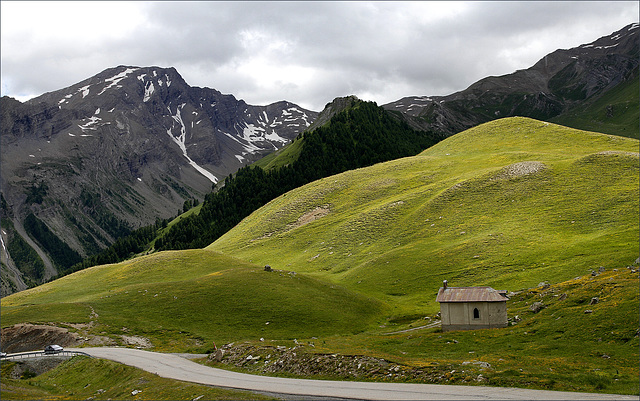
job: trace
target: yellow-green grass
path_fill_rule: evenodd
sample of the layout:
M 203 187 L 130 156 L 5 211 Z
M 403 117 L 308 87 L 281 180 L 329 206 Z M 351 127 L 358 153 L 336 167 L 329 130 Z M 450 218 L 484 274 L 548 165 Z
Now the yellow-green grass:
M 438 383 L 519 387 L 568 391 L 638 394 L 640 373 L 638 365 L 638 303 L 639 291 L 637 271 L 625 268 L 610 269 L 596 276 L 589 274 L 553 285 L 529 289 L 515 295 L 507 302 L 509 318 L 518 322 L 502 329 L 444 332 L 438 328 L 421 328 L 432 321 L 421 318 L 400 322 L 390 321 L 378 330 L 350 336 L 334 336 L 318 339 L 298 339 L 298 353 L 304 352 L 325 354 L 364 355 L 382 358 L 390 362 L 390 367 L 400 363 L 402 373 L 413 368 L 420 369 Z M 263 349 L 252 349 L 252 355 L 265 358 L 274 352 L 260 342 L 249 343 Z M 542 302 L 544 308 L 537 313 L 529 309 L 534 302 Z M 334 379 L 344 378 L 334 372 L 328 372 L 321 378 Z M 293 346 L 293 342 L 277 342 L 278 345 Z M 249 372 L 255 371 L 259 364 L 244 369 Z M 598 302 L 590 306 L 593 297 L 598 298 Z M 487 363 L 491 366 L 482 366 L 477 362 Z M 360 373 L 358 380 L 367 379 Z M 315 347 L 306 347 L 307 343 L 313 343 Z M 476 380 L 480 373 L 484 380 Z M 405 380 L 412 381 L 410 374 Z
M 36 377 L 27 379 L 12 379 L 7 376 L 13 362 L 7 361 L 2 362 L 3 371 L 0 395 L 3 400 L 34 400 L 83 399 L 107 400 L 111 399 L 122 400 L 192 400 L 199 397 L 206 400 L 251 400 L 274 399 L 260 394 L 242 391 L 223 389 L 183 382 L 164 378 L 135 368 L 110 361 L 85 357 L 74 357 L 50 371 Z
M 246 340 L 262 343 L 307 338 L 324 351 L 374 355 L 419 366 L 453 364 L 482 356 L 495 370 L 487 372 L 492 384 L 637 394 L 637 337 L 628 335 L 638 328 L 638 278 L 601 275 L 592 280 L 583 277 L 592 270 L 619 268 L 621 276 L 638 256 L 639 230 L 638 140 L 581 131 L 523 118 L 511 118 L 488 123 L 452 137 L 418 155 L 328 177 L 287 193 L 252 214 L 207 249 L 158 253 L 117 264 L 91 268 L 1 299 L 2 327 L 24 322 L 64 324 L 94 322 L 89 334 L 112 336 L 135 335 L 150 338 L 155 350 L 202 352 L 224 342 Z M 530 290 L 509 302 L 509 316 L 522 315 L 523 322 L 505 329 L 441 334 L 434 329 L 387 336 L 382 333 L 421 325 L 423 317 L 438 312 L 435 296 L 444 278 L 453 286 L 486 285 L 512 291 L 536 287 L 540 281 L 549 281 L 558 292 L 566 286 L 569 297 L 564 301 Z M 536 296 L 551 305 L 536 315 L 526 309 Z M 611 297 L 593 306 L 592 314 L 584 314 L 583 305 L 592 296 Z M 528 174 L 514 174 L 513 167 L 528 168 Z M 266 263 L 281 271 L 265 272 L 262 268 Z M 615 284 L 610 289 L 604 278 Z
M 559 282 L 602 266 L 625 266 L 638 258 L 638 140 L 582 131 L 524 118 L 508 118 L 485 124 L 448 138 L 417 156 L 392 161 L 326 178 L 287 193 L 252 214 L 207 248 L 243 259 L 315 275 L 384 301 L 393 306 L 395 314 L 434 313 L 439 309 L 434 297 L 445 278 L 454 286 L 488 285 L 513 291 L 534 286 L 541 281 Z M 305 225 L 299 224 L 305 214 L 324 209 L 329 213 Z M 509 166 L 539 167 L 537 171 L 522 175 L 509 175 Z
M 515 325 L 503 329 L 445 332 L 434 329 L 410 332 L 389 336 L 354 336 L 350 342 L 346 337 L 334 342 L 329 338 L 324 346 L 334 351 L 354 352 L 354 348 L 374 350 L 382 356 L 414 365 L 421 366 L 455 364 L 454 369 L 458 369 L 457 381 L 464 377 L 462 370 L 471 368 L 461 364 L 466 361 L 482 361 L 490 364 L 492 368 L 478 372 L 489 379 L 488 385 L 542 388 L 566 391 L 581 391 L 638 394 L 640 383 L 638 361 L 638 301 L 639 297 L 638 274 L 624 267 L 615 272 L 611 269 L 595 278 L 590 274 L 559 283 L 548 288 L 532 288 L 512 297 L 508 304 L 508 314 L 511 319 L 517 316 L 522 320 Z M 535 314 L 530 308 L 534 302 L 542 302 L 546 307 Z M 590 305 L 592 297 L 598 297 L 598 303 Z M 414 327 L 421 322 L 413 322 Z
M 288 144 L 281 149 L 268 155 L 257 161 L 253 165 L 260 167 L 267 170 L 285 166 L 294 162 L 298 159 L 303 145 L 304 139 L 298 139 Z
M 159 236 L 161 236 L 165 233 L 180 220 L 193 214 L 199 214 L 202 207 L 202 203 L 201 203 L 196 206 L 179 215 L 168 223 L 167 226 L 160 231 Z
M 142 336 L 151 340 L 155 350 L 172 351 L 192 350 L 201 352 L 211 349 L 214 343 L 264 337 L 275 338 L 294 338 L 300 336 L 320 336 L 354 333 L 365 330 L 379 319 L 386 306 L 380 301 L 360 295 L 343 287 L 303 275 L 282 271 L 265 272 L 262 267 L 206 250 L 163 252 L 112 265 L 96 266 L 43 285 L 2 299 L 2 327 L 20 323 L 53 323 L 58 325 L 93 322 L 90 334 L 110 336 L 115 339 L 122 335 Z

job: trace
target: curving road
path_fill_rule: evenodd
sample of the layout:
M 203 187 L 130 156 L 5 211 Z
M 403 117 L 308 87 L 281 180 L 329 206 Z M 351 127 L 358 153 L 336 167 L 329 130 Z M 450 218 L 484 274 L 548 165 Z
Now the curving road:
M 214 386 L 262 392 L 288 394 L 300 396 L 346 398 L 362 400 L 639 400 L 639 397 L 619 395 L 567 392 L 491 387 L 398 383 L 355 382 L 280 378 L 243 374 L 204 366 L 173 354 L 166 354 L 127 348 L 98 347 L 96 348 L 78 348 L 65 350 L 84 352 L 98 358 L 108 359 L 144 370 L 168 378 Z

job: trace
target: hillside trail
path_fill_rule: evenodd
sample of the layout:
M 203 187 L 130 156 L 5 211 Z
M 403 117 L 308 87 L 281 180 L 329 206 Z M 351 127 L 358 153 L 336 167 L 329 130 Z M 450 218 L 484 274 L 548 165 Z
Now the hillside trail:
M 437 321 L 429 324 L 413 328 L 397 331 L 388 333 L 384 333 L 381 335 L 391 335 L 404 333 L 419 330 L 432 328 L 441 326 L 441 321 Z

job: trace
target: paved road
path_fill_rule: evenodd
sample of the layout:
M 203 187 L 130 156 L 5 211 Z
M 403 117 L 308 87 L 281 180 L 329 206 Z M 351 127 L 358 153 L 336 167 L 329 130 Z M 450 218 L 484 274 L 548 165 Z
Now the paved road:
M 636 400 L 640 397 L 601 394 L 579 393 L 490 387 L 397 383 L 353 382 L 280 378 L 243 374 L 204 366 L 174 354 L 166 354 L 126 348 L 98 347 L 94 348 L 66 349 L 70 351 L 81 351 L 99 358 L 109 359 L 169 378 L 208 385 L 261 392 L 291 394 L 302 396 L 321 397 L 348 398 L 362 400 Z

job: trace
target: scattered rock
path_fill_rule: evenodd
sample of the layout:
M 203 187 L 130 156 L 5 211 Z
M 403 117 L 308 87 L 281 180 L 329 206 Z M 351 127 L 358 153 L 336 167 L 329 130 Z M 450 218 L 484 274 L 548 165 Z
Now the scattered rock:
M 484 362 L 472 363 L 463 371 L 455 365 L 433 363 L 429 366 L 418 368 L 389 362 L 383 359 L 368 356 L 358 355 L 320 354 L 305 350 L 311 344 L 306 344 L 299 341 L 294 347 L 240 344 L 234 345 L 228 344 L 222 347 L 225 353 L 223 364 L 230 366 L 236 366 L 257 374 L 285 373 L 289 375 L 306 377 L 311 376 L 318 376 L 331 377 L 341 380 L 404 381 L 432 383 L 461 382 L 474 382 L 480 370 L 486 369 L 491 366 Z M 209 355 L 209 361 L 213 362 L 215 356 Z
M 542 289 L 546 289 L 550 287 L 550 283 L 549 283 L 545 281 L 538 283 L 538 287 L 541 287 Z
M 131 393 L 132 396 L 134 396 L 142 392 L 141 390 L 133 390 Z
M 599 302 L 599 298 L 597 297 L 593 297 L 591 300 L 589 305 L 594 305 L 598 303 Z
M 560 295 L 558 299 L 558 301 L 562 301 L 566 299 L 567 298 L 567 294 L 565 293 L 564 293 Z
M 153 347 L 153 346 L 150 340 L 144 337 L 134 336 L 130 336 L 122 335 L 121 337 L 125 345 L 132 345 L 137 347 L 138 348 L 149 348 Z
M 593 313 L 593 311 L 591 310 L 585 310 L 584 313 L 587 314 Z
M 491 180 L 507 179 L 536 173 L 545 169 L 546 167 L 543 163 L 536 161 L 526 161 L 517 163 L 505 167 Z
M 484 369 L 491 368 L 491 366 L 489 363 L 481 361 L 466 361 L 461 364 L 463 365 L 469 365 L 471 364 L 479 366 Z
M 272 272 L 273 270 L 270 265 L 265 265 L 264 270 L 264 271 L 268 272 Z
M 528 308 L 535 313 L 537 313 L 541 310 L 545 308 L 545 305 L 541 302 L 535 302 Z
M 218 349 L 209 357 L 210 361 L 211 359 L 215 359 L 217 362 L 221 362 L 223 358 L 224 354 L 224 352 L 222 349 Z

